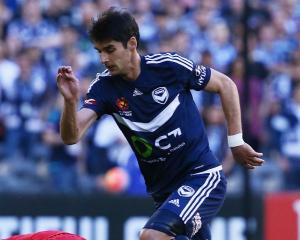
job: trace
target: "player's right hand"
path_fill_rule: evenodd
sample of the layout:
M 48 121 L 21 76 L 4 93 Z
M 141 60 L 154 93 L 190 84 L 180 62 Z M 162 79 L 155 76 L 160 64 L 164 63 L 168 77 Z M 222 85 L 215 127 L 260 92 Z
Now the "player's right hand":
M 56 80 L 59 90 L 63 96 L 65 100 L 66 101 L 75 103 L 78 101 L 80 93 L 79 85 L 79 81 L 75 76 L 70 66 L 60 66 L 58 70 Z

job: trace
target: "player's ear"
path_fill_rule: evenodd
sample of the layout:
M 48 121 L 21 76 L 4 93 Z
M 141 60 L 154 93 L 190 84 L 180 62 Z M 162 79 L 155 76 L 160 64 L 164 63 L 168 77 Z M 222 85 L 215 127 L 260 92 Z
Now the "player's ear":
M 128 40 L 127 45 L 127 46 L 129 50 L 133 50 L 137 48 L 137 41 L 135 37 L 132 37 Z

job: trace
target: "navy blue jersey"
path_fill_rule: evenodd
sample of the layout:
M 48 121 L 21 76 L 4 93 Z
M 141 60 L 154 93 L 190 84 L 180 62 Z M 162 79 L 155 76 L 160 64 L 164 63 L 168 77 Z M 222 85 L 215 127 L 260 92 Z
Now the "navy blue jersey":
M 135 81 L 127 81 L 118 76 L 111 76 L 108 71 L 98 74 L 96 78 L 91 84 L 83 107 L 94 110 L 99 118 L 104 114 L 111 114 L 124 134 L 136 155 L 147 186 L 148 192 L 153 195 L 169 191 L 176 187 L 190 171 L 204 171 L 220 164 L 210 151 L 204 125 L 199 112 L 193 100 L 190 89 L 201 90 L 205 87 L 211 77 L 211 69 L 198 65 L 187 59 L 174 53 L 163 53 L 141 56 L 141 73 Z

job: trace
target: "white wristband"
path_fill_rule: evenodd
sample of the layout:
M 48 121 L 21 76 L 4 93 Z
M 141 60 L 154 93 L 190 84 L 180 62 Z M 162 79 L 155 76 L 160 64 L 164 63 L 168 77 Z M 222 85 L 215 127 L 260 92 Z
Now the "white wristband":
M 238 133 L 238 134 L 228 136 L 228 144 L 230 148 L 239 146 L 244 144 L 245 143 L 243 139 L 242 133 Z

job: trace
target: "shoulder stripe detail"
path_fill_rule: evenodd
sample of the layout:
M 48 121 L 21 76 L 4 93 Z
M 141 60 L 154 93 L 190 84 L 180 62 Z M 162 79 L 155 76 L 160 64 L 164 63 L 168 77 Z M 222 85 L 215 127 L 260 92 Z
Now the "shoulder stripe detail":
M 174 62 L 180 65 L 181 65 L 191 71 L 193 70 L 193 68 L 178 60 L 166 59 L 161 59 L 163 60 L 155 61 L 146 61 L 146 64 L 156 64 L 164 62 Z
M 89 93 L 93 85 L 100 80 L 100 76 L 102 76 L 101 73 L 97 73 L 95 79 L 91 82 L 89 87 L 87 91 L 87 93 Z
M 193 67 L 193 63 L 189 60 L 180 56 L 177 54 L 172 55 L 168 53 L 164 54 L 158 55 L 154 57 L 145 56 L 146 64 L 156 64 L 164 62 L 174 62 L 179 64 L 185 67 L 191 71 L 192 71 Z
M 181 60 L 192 67 L 193 67 L 193 62 L 190 60 L 175 53 L 176 54 L 166 53 L 162 53 L 164 54 L 160 54 L 146 55 L 145 58 L 147 60 L 158 60 L 165 57 L 169 57 L 173 59 L 179 59 Z
M 130 129 L 134 131 L 141 132 L 153 132 L 166 123 L 173 115 L 175 111 L 180 104 L 179 97 L 179 93 L 172 102 L 162 111 L 153 119 L 149 122 L 145 123 L 141 122 L 136 122 L 130 121 L 130 120 L 120 116 L 116 113 L 112 113 L 117 121 Z

